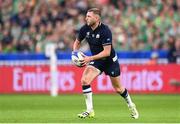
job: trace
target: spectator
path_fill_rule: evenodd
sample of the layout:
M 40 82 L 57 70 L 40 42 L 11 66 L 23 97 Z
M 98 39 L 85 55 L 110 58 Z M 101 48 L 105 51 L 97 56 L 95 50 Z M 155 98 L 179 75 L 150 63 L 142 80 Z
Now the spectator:
M 152 52 L 151 57 L 147 64 L 150 65 L 154 65 L 158 64 L 158 53 L 156 52 Z
M 0 6 L 1 11 L 0 12 L 0 40 L 1 52 L 22 52 L 18 45 L 22 47 L 25 45 L 19 45 L 25 41 L 20 41 L 24 35 L 24 31 L 25 29 L 30 40 L 24 42 L 27 44 L 34 46 L 25 50 L 27 52 L 43 52 L 43 48 L 49 38 L 52 39 L 56 39 L 49 42 L 55 41 L 58 45 L 60 51 L 69 51 L 72 47 L 72 43 L 74 34 L 78 32 L 79 28 L 84 20 L 84 15 L 88 8 L 96 6 L 102 9 L 102 16 L 103 22 L 109 24 L 112 31 L 114 37 L 113 42 L 116 50 L 168 50 L 172 51 L 172 47 L 168 47 L 169 39 L 173 36 L 174 40 L 177 41 L 179 37 L 180 33 L 179 2 L 178 0 L 152 0 L 154 1 L 146 0 L 143 1 L 139 0 L 134 1 L 130 0 L 72 0 L 68 1 L 62 0 L 47 0 L 43 1 L 39 0 L 4 0 L 6 1 L 1 1 Z M 9 45 L 4 45 L 4 42 L 7 42 L 7 35 L 2 33 L 8 30 L 9 41 Z M 83 50 L 87 50 L 86 45 Z
M 168 57 L 169 63 L 175 63 L 180 62 L 180 40 L 175 40 L 177 41 L 174 41 L 173 40 L 172 45 L 169 51 Z

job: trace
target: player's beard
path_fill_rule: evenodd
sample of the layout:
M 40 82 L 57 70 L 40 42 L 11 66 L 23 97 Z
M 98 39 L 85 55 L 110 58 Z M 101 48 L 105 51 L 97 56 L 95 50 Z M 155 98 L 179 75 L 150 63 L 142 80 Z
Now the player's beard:
M 91 27 L 92 27 L 97 23 L 94 21 L 90 21 L 88 22 L 87 20 L 87 25 Z

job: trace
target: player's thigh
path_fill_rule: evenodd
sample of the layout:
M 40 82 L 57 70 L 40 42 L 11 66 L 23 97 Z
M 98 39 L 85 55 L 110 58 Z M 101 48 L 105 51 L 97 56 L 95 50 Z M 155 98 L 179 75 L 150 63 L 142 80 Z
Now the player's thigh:
M 81 79 L 81 83 L 84 85 L 88 85 L 100 74 L 100 70 L 99 70 L 93 66 L 90 65 L 86 67 L 84 71 Z
M 110 78 L 112 84 L 116 91 L 121 92 L 125 89 L 124 88 L 120 80 L 120 76 L 112 77 L 111 75 Z

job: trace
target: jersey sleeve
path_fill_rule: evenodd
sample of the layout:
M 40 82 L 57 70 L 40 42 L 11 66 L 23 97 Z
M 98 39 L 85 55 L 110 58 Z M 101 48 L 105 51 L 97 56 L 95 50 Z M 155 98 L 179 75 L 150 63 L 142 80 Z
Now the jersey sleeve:
M 86 29 L 85 25 L 81 27 L 77 36 L 78 41 L 82 42 L 81 41 L 86 37 Z
M 105 28 L 107 29 L 103 31 L 103 36 L 101 40 L 102 40 L 102 45 L 104 46 L 113 44 L 112 43 L 112 33 L 109 28 Z

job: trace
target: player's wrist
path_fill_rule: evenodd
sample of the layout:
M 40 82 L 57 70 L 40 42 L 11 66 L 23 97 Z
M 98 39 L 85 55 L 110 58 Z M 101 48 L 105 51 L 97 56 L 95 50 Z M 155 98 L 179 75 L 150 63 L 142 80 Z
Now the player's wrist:
M 90 61 L 93 61 L 94 60 L 93 56 L 90 56 Z

